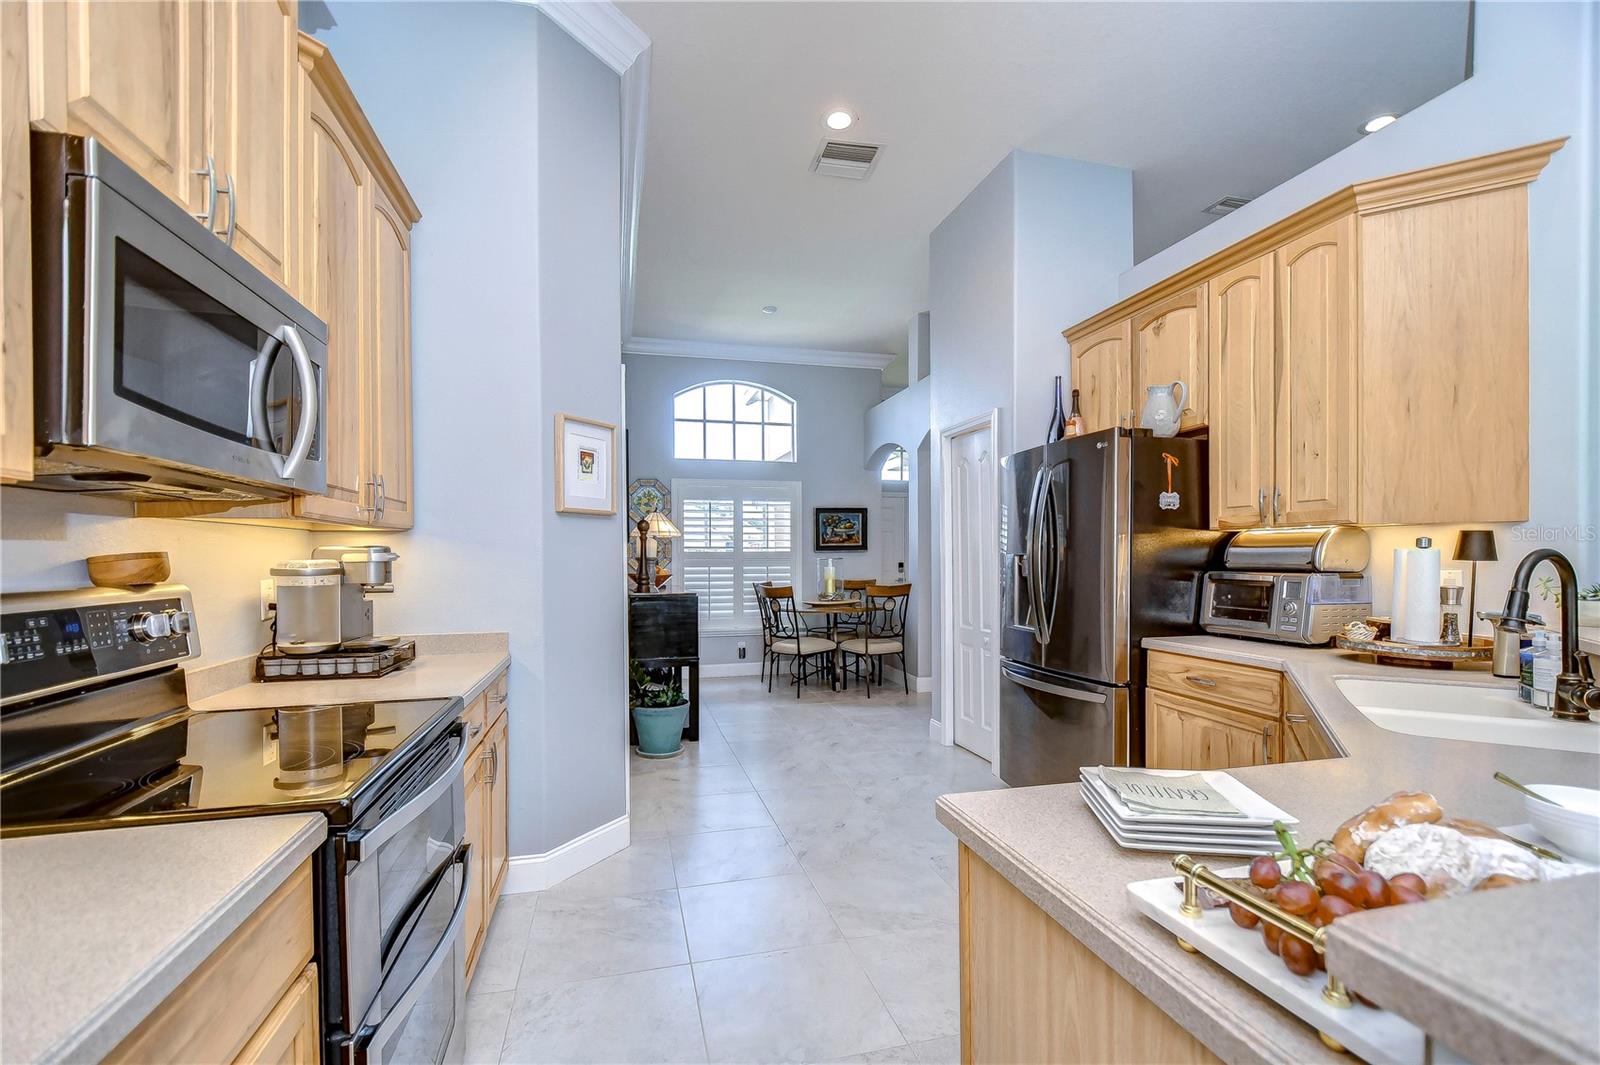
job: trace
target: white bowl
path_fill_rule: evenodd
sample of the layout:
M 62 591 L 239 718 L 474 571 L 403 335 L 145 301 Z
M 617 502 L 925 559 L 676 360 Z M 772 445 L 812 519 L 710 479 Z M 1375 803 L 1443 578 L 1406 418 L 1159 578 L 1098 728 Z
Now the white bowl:
M 1585 861 L 1600 862 L 1600 790 L 1562 785 L 1536 784 L 1530 786 L 1531 790 L 1548 797 L 1561 805 L 1555 805 L 1529 797 L 1524 797 L 1526 811 L 1535 829 L 1567 854 Z

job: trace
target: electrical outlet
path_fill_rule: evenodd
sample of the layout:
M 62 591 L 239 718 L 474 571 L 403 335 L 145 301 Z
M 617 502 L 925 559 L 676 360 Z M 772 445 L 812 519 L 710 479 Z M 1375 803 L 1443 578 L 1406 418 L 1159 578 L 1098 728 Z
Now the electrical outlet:
M 274 582 L 271 577 L 260 579 L 259 590 L 260 620 L 265 621 L 269 619 L 275 607 L 274 598 Z
M 739 642 L 737 646 L 738 659 L 743 661 L 746 657 L 746 644 L 743 642 Z

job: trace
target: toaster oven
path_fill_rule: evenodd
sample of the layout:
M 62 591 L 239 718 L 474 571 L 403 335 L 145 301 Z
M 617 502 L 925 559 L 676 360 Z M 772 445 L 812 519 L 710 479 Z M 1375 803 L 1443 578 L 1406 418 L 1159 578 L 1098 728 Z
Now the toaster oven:
M 1205 575 L 1201 619 L 1202 627 L 1210 632 L 1309 645 L 1328 644 L 1348 622 L 1364 620 L 1371 612 L 1371 598 L 1366 578 L 1360 574 L 1328 573 L 1212 571 Z

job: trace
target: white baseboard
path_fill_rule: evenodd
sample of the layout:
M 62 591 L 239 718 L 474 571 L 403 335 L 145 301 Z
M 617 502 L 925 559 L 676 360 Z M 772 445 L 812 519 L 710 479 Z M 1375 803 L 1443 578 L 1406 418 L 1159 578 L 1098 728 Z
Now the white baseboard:
M 501 894 L 512 894 L 545 890 L 627 847 L 631 839 L 628 815 L 623 815 L 549 851 L 537 854 L 511 856 Z
M 762 672 L 760 660 L 722 664 L 702 666 L 700 670 L 702 678 L 707 679 L 749 676 L 759 676 Z
M 929 724 L 930 740 L 941 745 L 946 745 L 941 721 L 935 718 L 930 718 Z
M 929 693 L 933 691 L 933 678 L 912 674 L 909 678 L 911 691 L 918 693 Z M 901 671 L 893 666 L 886 666 L 884 671 L 885 675 L 884 686 L 891 686 L 894 680 L 901 680 Z

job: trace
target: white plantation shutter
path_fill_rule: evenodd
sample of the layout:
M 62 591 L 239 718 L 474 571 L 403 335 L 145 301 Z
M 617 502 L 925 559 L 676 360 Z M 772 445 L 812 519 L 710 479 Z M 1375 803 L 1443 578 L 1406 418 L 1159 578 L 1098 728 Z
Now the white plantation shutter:
M 675 479 L 672 488 L 678 524 L 683 533 L 680 558 L 672 579 L 680 590 L 698 593 L 703 631 L 758 631 L 760 622 L 751 582 L 793 583 L 798 573 L 798 542 L 799 483 L 793 482 L 711 481 Z

